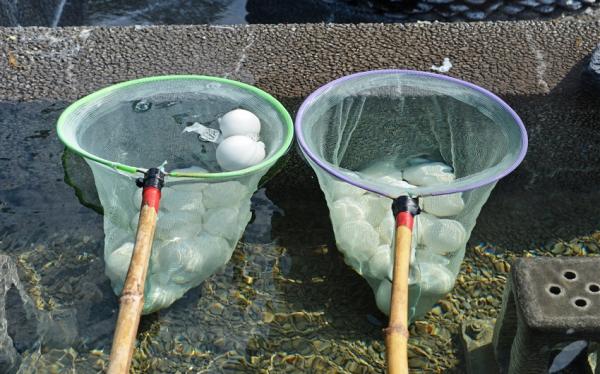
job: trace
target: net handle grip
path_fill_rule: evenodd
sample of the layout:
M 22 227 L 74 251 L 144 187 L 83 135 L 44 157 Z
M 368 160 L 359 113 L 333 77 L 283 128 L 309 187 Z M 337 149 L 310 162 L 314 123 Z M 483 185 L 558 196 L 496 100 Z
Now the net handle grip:
M 164 184 L 164 173 L 157 168 L 153 168 L 146 171 L 144 178 L 137 179 L 136 184 L 143 188 L 141 205 L 134 249 L 122 293 L 119 300 L 119 312 L 111 350 L 109 367 L 106 373 L 110 374 L 128 374 L 130 367 L 138 328 L 144 304 L 144 291 L 154 235 L 155 231 L 161 195 L 161 190 Z
M 416 199 L 406 196 L 401 196 L 393 201 L 392 210 L 396 220 L 395 249 L 389 322 L 388 327 L 384 330 L 385 336 L 387 365 L 389 374 L 408 374 L 408 358 L 407 353 L 409 333 L 408 328 L 408 314 L 409 310 L 408 295 L 408 283 L 412 242 L 412 233 L 414 222 L 414 217 L 420 213 L 419 205 Z

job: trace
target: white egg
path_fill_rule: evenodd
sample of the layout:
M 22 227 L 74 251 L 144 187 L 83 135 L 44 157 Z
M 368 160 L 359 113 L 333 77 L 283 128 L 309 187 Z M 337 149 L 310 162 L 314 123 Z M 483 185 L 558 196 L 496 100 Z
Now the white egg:
M 332 221 L 335 226 L 340 225 L 346 222 L 354 220 L 360 220 L 364 219 L 365 215 L 365 211 L 364 207 L 359 204 L 356 200 L 350 197 L 344 197 L 330 204 L 330 216 Z
M 192 243 L 195 249 L 195 253 L 196 259 L 185 266 L 183 270 L 197 275 L 193 283 L 198 284 L 202 281 L 210 276 L 229 261 L 233 253 L 235 245 L 230 245 L 225 239 L 205 233 L 201 233 L 200 235 L 194 238 Z
M 244 169 L 260 163 L 264 159 L 266 154 L 265 149 L 265 144 L 262 142 L 257 142 L 246 136 L 240 135 L 235 135 L 225 139 L 217 148 L 216 153 L 217 161 L 221 168 L 227 171 L 230 171 Z
M 416 227 L 417 233 L 417 243 L 423 245 L 434 252 L 441 254 L 447 254 L 455 252 L 461 249 L 466 243 L 468 239 L 466 231 L 460 222 L 448 219 L 439 219 L 432 215 L 426 213 L 422 213 L 417 216 L 417 223 Z
M 148 289 L 145 294 L 144 308 L 143 309 L 142 314 L 148 314 L 160 309 L 165 308 L 169 306 L 178 299 L 183 296 L 185 289 L 176 285 L 164 286 L 157 284 L 150 278 Z
M 390 246 L 393 242 L 395 233 L 395 220 L 392 213 L 390 208 L 389 212 L 382 221 L 376 228 L 376 230 L 379 235 L 380 243 Z
M 326 188 L 327 194 L 331 200 L 338 200 L 347 197 L 355 198 L 364 195 L 367 191 L 353 185 L 352 184 L 335 179 L 327 184 Z
M 209 209 L 220 207 L 237 207 L 242 199 L 249 199 L 252 193 L 247 186 L 237 181 L 226 181 L 228 182 L 214 183 L 208 183 L 207 186 L 203 192 L 203 203 L 206 208 Z
M 392 200 L 372 193 L 366 193 L 366 194 L 356 199 L 361 205 L 367 207 L 365 211 L 365 220 L 375 227 L 379 225 L 385 217 L 391 214 Z
M 344 255 L 351 257 L 362 263 L 367 261 L 375 252 L 379 243 L 379 237 L 376 231 L 368 222 L 361 220 L 352 221 L 346 222 L 335 229 L 336 239 L 338 247 Z
M 259 136 L 261 126 L 259 118 L 251 112 L 243 109 L 235 109 L 225 114 L 219 121 L 220 128 L 223 138 L 227 138 L 236 135 L 243 135 L 251 137 Z
M 184 211 L 190 211 L 200 216 L 204 213 L 205 209 L 202 202 L 203 198 L 200 187 L 196 184 L 182 185 L 168 185 L 163 188 L 161 196 L 160 206 L 161 210 L 169 212 Z
M 343 257 L 345 264 L 349 266 L 356 272 L 361 275 L 363 275 L 363 263 L 362 263 L 358 260 L 348 255 L 344 255 Z
M 134 242 L 127 242 L 112 252 L 108 254 L 105 253 L 105 272 L 107 276 L 111 281 L 115 290 L 118 288 L 119 293 L 124 283 L 131 259 L 134 247 Z
M 376 300 L 376 304 L 379 310 L 385 314 L 389 316 L 390 310 L 391 294 L 392 288 L 392 284 L 388 279 L 383 279 L 377 288 L 375 295 Z
M 393 274 L 393 268 L 392 264 L 393 262 L 391 250 L 390 246 L 386 245 L 380 245 L 377 249 L 373 256 L 368 260 L 367 268 L 364 273 L 367 276 L 377 279 L 383 279 L 387 277 L 388 279 L 392 279 Z
M 156 253 L 155 263 L 153 263 L 154 267 L 158 267 L 158 269 L 152 268 L 153 272 L 159 269 L 159 273 L 163 273 L 168 276 L 181 269 L 184 265 L 188 266 L 190 262 L 190 256 L 193 252 L 193 249 L 190 245 L 190 240 L 184 240 L 175 236 L 175 238 L 163 241 L 152 249 L 153 255 Z
M 447 195 L 431 196 L 424 197 L 420 199 L 420 204 L 423 211 L 427 212 L 439 217 L 445 217 L 457 215 L 464 209 L 465 205 L 464 201 L 462 198 L 462 193 L 456 193 Z
M 370 179 L 393 186 L 397 186 L 402 188 L 411 187 L 415 187 L 410 185 L 406 186 L 402 178 L 402 171 L 395 167 L 395 162 L 388 160 L 381 160 L 373 163 L 359 172 L 360 174 L 365 176 Z
M 209 234 L 231 240 L 238 240 L 237 233 L 238 235 L 238 209 L 230 207 L 223 208 L 211 209 L 206 211 L 204 228 Z
M 404 170 L 403 177 L 409 183 L 418 186 L 427 186 L 451 183 L 455 178 L 452 167 L 440 162 L 434 162 L 432 163 L 425 163 L 412 166 Z
M 415 217 L 415 223 L 413 231 L 414 231 L 414 236 L 418 244 L 423 244 L 424 240 L 424 234 L 428 231 L 429 227 L 433 225 L 437 217 L 432 215 L 422 212 Z
M 143 189 L 141 188 L 137 188 L 132 196 L 132 200 L 133 206 L 136 210 L 140 210 L 141 206 L 142 198 L 142 193 Z
M 451 291 L 454 285 L 455 275 L 446 267 L 436 263 L 423 262 L 419 262 L 419 268 L 421 275 L 421 292 L 424 294 L 432 294 L 441 296 Z

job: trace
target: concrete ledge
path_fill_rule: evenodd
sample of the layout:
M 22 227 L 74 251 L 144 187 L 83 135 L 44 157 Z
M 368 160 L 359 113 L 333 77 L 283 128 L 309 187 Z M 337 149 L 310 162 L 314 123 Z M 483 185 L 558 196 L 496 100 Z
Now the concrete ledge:
M 581 22 L 571 21 L 531 22 L 326 25 L 322 24 L 225 26 L 164 26 L 112 28 L 0 28 L 1 51 L 0 78 L 4 83 L 0 89 L 0 100 L 73 99 L 115 82 L 151 75 L 191 73 L 224 76 L 254 84 L 281 98 L 304 97 L 322 84 L 344 75 L 371 69 L 398 68 L 430 70 L 431 66 L 440 64 L 448 56 L 454 65 L 448 74 L 485 87 L 501 95 L 541 95 L 573 87 L 560 87 L 571 70 L 600 42 L 600 22 Z
M 600 180 L 600 98 L 584 90 L 579 79 L 586 57 L 600 41 L 600 21 L 575 21 L 561 20 L 548 22 L 448 23 L 330 25 L 173 26 L 110 28 L 0 28 L 0 100 L 72 100 L 112 83 L 144 76 L 187 73 L 223 76 L 256 85 L 278 97 L 293 115 L 304 97 L 326 82 L 350 73 L 372 69 L 397 68 L 429 70 L 448 56 L 454 65 L 448 74 L 485 87 L 507 100 L 523 118 L 530 134 L 530 150 L 525 162 L 516 172 L 501 182 L 480 218 L 474 239 L 490 241 L 525 244 L 531 241 L 586 233 L 597 228 L 600 214 L 595 208 L 600 202 L 597 186 Z M 282 196 L 295 190 L 318 192 L 313 174 L 293 151 L 288 168 L 268 185 L 272 194 Z

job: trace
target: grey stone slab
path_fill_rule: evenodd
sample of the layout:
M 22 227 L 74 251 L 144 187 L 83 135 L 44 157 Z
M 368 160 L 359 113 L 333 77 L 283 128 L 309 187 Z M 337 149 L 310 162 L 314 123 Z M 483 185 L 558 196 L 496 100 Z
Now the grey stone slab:
M 461 326 L 461 340 L 465 354 L 465 364 L 467 374 L 497 374 L 499 373 L 495 359 L 492 342 L 493 338 L 494 324 L 494 320 L 490 319 L 464 320 Z
M 194 73 L 224 76 L 257 85 L 280 97 L 304 97 L 322 84 L 344 75 L 369 69 L 398 68 L 427 70 L 447 57 L 454 63 L 449 75 L 473 82 L 502 95 L 543 95 L 562 87 L 563 80 L 577 63 L 587 56 L 600 39 L 600 29 L 597 22 L 565 22 L 538 22 L 456 23 L 325 25 L 177 26 L 107 28 L 100 27 L 0 29 L 0 37 L 2 41 L 0 78 L 5 82 L 0 89 L 0 99 L 73 99 L 109 84 L 148 75 Z M 17 66 L 9 63 L 9 52 L 16 58 Z
M 575 336 L 581 334 L 585 335 L 596 334 L 600 338 L 600 277 L 598 271 L 600 264 L 600 259 L 591 257 L 571 258 L 565 257 L 552 258 L 522 259 L 517 260 L 513 266 L 514 291 L 517 299 L 522 309 L 522 316 L 526 325 L 532 329 L 555 332 Z

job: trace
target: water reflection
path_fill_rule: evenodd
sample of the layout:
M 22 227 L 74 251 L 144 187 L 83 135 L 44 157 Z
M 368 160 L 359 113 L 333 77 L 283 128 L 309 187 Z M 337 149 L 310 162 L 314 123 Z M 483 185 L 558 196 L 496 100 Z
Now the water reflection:
M 67 3 L 61 16 L 59 26 L 84 25 L 92 25 L 113 26 L 136 25 L 187 24 L 244 24 L 246 13 L 245 6 L 247 0 L 100 0 L 96 1 L 74 0 Z

